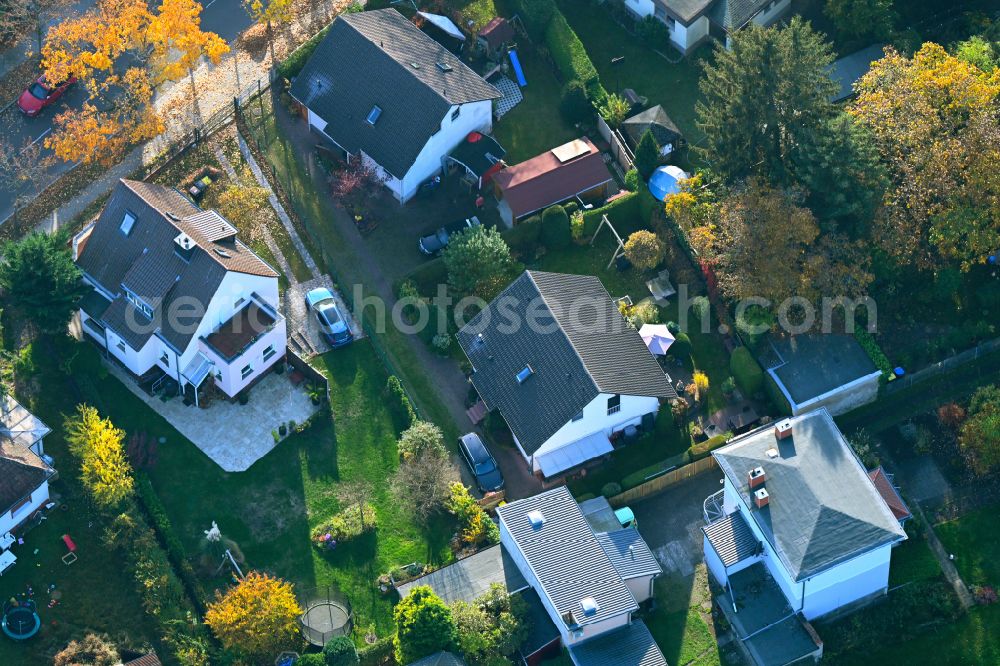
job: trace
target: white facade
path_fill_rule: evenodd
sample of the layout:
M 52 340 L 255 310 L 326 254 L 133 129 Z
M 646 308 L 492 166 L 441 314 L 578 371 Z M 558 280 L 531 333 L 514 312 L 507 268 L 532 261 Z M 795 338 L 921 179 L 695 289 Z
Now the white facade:
M 502 545 L 507 551 L 530 586 L 538 592 L 540 600 L 560 634 L 563 644 L 569 646 L 605 633 L 610 630 L 628 625 L 631 620 L 631 612 L 626 612 L 599 622 L 582 626 L 574 630 L 568 628 L 551 602 L 547 594 L 542 593 L 542 587 L 535 573 L 527 562 L 501 517 L 499 523 Z
M 429 138 L 402 179 L 394 177 L 386 171 L 372 158 L 363 151 L 359 151 L 361 159 L 367 164 L 375 168 L 385 181 L 385 186 L 392 191 L 395 197 L 404 203 L 415 195 L 420 185 L 441 171 L 443 158 L 458 146 L 472 132 L 490 133 L 492 129 L 492 100 L 481 100 L 451 107 L 442 119 L 439 130 Z M 326 134 L 327 121 L 308 109 L 308 123 L 348 154 L 348 151 Z
M 708 568 L 721 585 L 726 585 L 728 576 L 748 567 L 759 561 L 763 562 L 772 577 L 782 591 L 794 611 L 801 612 L 807 620 L 812 620 L 835 611 L 856 601 L 887 592 L 892 544 L 886 544 L 858 555 L 811 577 L 797 582 L 793 579 L 756 523 L 750 509 L 727 476 L 724 485 L 724 510 L 727 515 L 739 510 L 757 540 L 763 544 L 762 554 L 758 557 L 748 558 L 726 569 L 705 537 L 704 550 Z
M 766 8 L 765 8 L 752 19 L 753 23 L 762 26 L 768 26 L 780 17 L 791 5 L 791 0 L 772 0 Z
M 0 516 L 0 535 L 6 534 L 26 520 L 36 511 L 46 504 L 49 500 L 49 492 L 48 481 L 43 481 L 28 497 L 16 504 Z
M 653 397 L 620 395 L 620 408 L 609 415 L 608 401 L 614 396 L 602 393 L 597 396 L 581 411 L 579 419 L 569 421 L 555 433 L 531 456 L 526 455 L 518 442 L 518 447 L 531 465 L 533 474 L 542 470 L 539 459 L 552 454 L 565 447 L 575 446 L 581 440 L 601 432 L 609 437 L 614 433 L 624 430 L 627 426 L 640 424 L 643 416 L 650 413 L 657 414 L 659 407 L 659 398 Z
M 673 20 L 668 20 L 667 24 L 670 31 L 670 36 L 671 40 L 682 52 L 686 52 L 708 37 L 710 27 L 710 23 L 707 17 L 703 15 L 698 17 L 689 25 L 685 25 L 679 21 Z
M 215 364 L 212 374 L 218 387 L 231 398 L 256 379 L 286 353 L 286 322 L 279 312 L 278 279 L 229 271 L 208 303 L 204 304 L 205 312 L 186 348 L 182 350 L 175 349 L 156 333 L 150 336 L 141 349 L 134 349 L 112 329 L 106 327 L 103 340 L 94 328 L 83 325 L 82 329 L 106 348 L 109 353 L 137 377 L 157 366 L 183 386 L 186 382 L 183 373 L 201 353 Z M 276 321 L 274 325 L 237 358 L 227 362 L 203 340 L 244 308 L 249 306 L 254 294 L 259 304 L 270 310 Z M 188 310 L 179 310 L 174 313 L 154 312 L 154 320 L 142 322 L 155 330 L 159 327 L 159 319 L 174 315 L 182 321 Z M 85 325 L 89 316 L 81 312 L 81 323 Z M 244 377 L 243 369 L 249 365 L 252 370 Z M 96 284 L 85 277 L 85 281 L 92 286 Z
M 877 399 L 881 380 L 881 372 L 877 371 L 861 377 L 825 393 L 800 403 L 796 403 L 776 373 L 774 368 L 767 370 L 779 388 L 791 407 L 792 415 L 796 416 L 824 408 L 834 416 L 840 415 L 867 404 L 873 402 Z
M 626 585 L 632 593 L 635 598 L 637 603 L 641 604 L 649 599 L 653 597 L 653 583 L 656 576 L 651 575 L 640 576 L 624 579 Z

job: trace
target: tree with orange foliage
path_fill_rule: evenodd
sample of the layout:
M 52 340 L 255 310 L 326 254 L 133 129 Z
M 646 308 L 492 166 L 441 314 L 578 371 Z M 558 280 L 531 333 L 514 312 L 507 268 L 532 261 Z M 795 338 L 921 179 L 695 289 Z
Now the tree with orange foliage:
M 147 26 L 146 35 L 149 43 L 152 47 L 152 60 L 157 80 L 177 80 L 193 71 L 201 57 L 205 56 L 214 64 L 218 64 L 222 56 L 230 51 L 228 44 L 215 33 L 202 31 L 200 27 L 200 14 L 203 6 L 195 0 L 163 0 Z
M 225 648 L 256 658 L 271 657 L 281 651 L 298 647 L 301 640 L 297 623 L 303 611 L 296 600 L 291 583 L 256 572 L 250 572 L 239 584 L 223 595 L 216 591 L 216 600 L 208 605 L 204 620 Z

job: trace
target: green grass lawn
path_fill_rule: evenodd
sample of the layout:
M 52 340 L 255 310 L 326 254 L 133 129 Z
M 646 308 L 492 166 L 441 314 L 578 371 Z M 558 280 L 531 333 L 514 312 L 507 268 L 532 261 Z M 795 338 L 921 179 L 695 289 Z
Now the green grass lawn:
M 583 43 L 600 76 L 604 87 L 610 92 L 632 87 L 638 94 L 648 97 L 650 104 L 661 104 L 692 146 L 703 137 L 695 124 L 695 102 L 699 97 L 698 84 L 703 60 L 711 57 L 711 47 L 703 47 L 675 64 L 663 58 L 617 24 L 604 9 L 593 3 L 582 3 L 569 0 L 557 0 L 565 16 Z M 670 57 L 680 55 L 665 43 L 661 50 Z M 611 64 L 612 58 L 624 56 L 626 60 L 617 66 Z
M 889 582 L 890 588 L 910 582 L 936 579 L 942 576 L 941 568 L 930 549 L 925 539 L 921 536 L 911 536 L 911 538 L 894 548 L 892 553 Z
M 955 555 L 955 564 L 965 583 L 969 585 L 988 585 L 1000 588 L 1000 533 L 997 516 L 1000 504 L 986 507 L 965 515 L 958 519 L 943 523 L 935 527 L 935 531 L 948 552 Z
M 531 43 L 524 41 L 518 48 L 518 54 L 528 86 L 522 89 L 524 100 L 494 124 L 493 135 L 506 151 L 505 161 L 511 165 L 531 158 L 550 149 L 579 137 L 580 132 L 566 121 L 560 113 L 561 86 L 550 66 L 540 58 Z

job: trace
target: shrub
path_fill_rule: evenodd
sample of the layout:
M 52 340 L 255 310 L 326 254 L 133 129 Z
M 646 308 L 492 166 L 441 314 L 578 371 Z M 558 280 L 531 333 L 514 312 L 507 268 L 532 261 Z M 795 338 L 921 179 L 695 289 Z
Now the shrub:
M 326 661 L 324 655 L 320 653 L 308 653 L 300 656 L 298 660 L 295 661 L 296 666 L 326 666 Z
M 711 304 L 709 300 L 706 296 L 698 296 L 691 300 L 691 310 L 698 318 L 703 323 L 710 314 L 711 308 Z
M 545 43 L 556 66 L 565 81 L 581 81 L 587 89 L 589 99 L 596 100 L 604 96 L 600 84 L 598 72 L 587 54 L 582 42 L 570 26 L 564 15 L 557 10 L 553 12 L 545 32 Z
M 618 494 L 622 493 L 622 485 L 616 482 L 610 482 L 603 485 L 601 489 L 601 495 L 607 497 L 611 497 Z
M 722 446 L 727 442 L 731 435 L 728 433 L 716 435 L 701 443 L 691 446 L 688 451 L 691 462 L 704 458 L 713 450 Z
M 624 252 L 629 261 L 638 268 L 647 270 L 655 268 L 663 259 L 665 252 L 665 245 L 653 232 L 645 230 L 635 231 L 630 235 L 624 245 Z
M 379 638 L 373 645 L 363 646 L 358 652 L 360 666 L 383 666 L 389 662 L 393 653 L 393 641 L 391 637 Z
M 520 255 L 533 255 L 540 242 L 540 238 L 542 227 L 542 219 L 540 215 L 532 215 L 514 224 L 512 228 L 503 232 L 502 236 L 512 251 Z
M 450 334 L 446 333 L 438 333 L 432 337 L 432 345 L 437 353 L 443 355 L 447 355 L 451 347 L 452 338 Z
M 458 643 L 457 629 L 449 607 L 437 596 L 429 586 L 416 586 L 394 608 L 394 618 L 397 629 L 395 640 L 395 658 L 399 664 L 409 664 L 441 650 L 449 651 L 455 649 Z
M 763 388 L 764 376 L 763 371 L 746 346 L 740 346 L 735 349 L 730 358 L 730 371 L 737 384 L 746 397 L 751 398 L 758 395 Z
M 450 485 L 450 495 L 446 503 L 447 510 L 458 518 L 460 534 L 463 541 L 472 545 L 478 545 L 484 543 L 492 544 L 499 543 L 500 536 L 498 527 L 489 517 L 472 496 L 467 488 L 460 481 Z
M 603 96 L 600 100 L 595 100 L 595 108 L 599 114 L 610 128 L 614 130 L 619 128 L 628 116 L 631 110 L 631 105 L 622 97 L 615 93 Z
M 641 199 L 641 192 L 622 196 L 602 207 L 583 212 L 584 222 L 584 234 L 590 236 L 597 230 L 603 215 L 607 215 L 609 220 L 623 237 L 646 227 L 647 218 L 643 219 L 640 205 Z
M 311 533 L 311 540 L 316 547 L 325 551 L 334 549 L 338 546 L 369 532 L 374 531 L 377 527 L 377 517 L 374 507 L 369 503 L 349 505 L 327 520 L 320 523 Z
M 851 447 L 864 466 L 868 469 L 872 469 L 880 465 L 880 460 L 878 455 L 876 442 L 873 436 L 866 430 L 862 428 L 858 430 L 849 437 L 848 440 Z
M 513 0 L 514 9 L 522 21 L 529 36 L 536 41 L 541 41 L 546 33 L 546 29 L 549 24 L 554 13 L 558 11 L 554 0 Z
M 574 124 L 585 122 L 592 118 L 594 111 L 593 106 L 588 96 L 585 84 L 579 80 L 574 79 L 568 82 L 563 88 L 561 93 L 560 110 L 563 116 L 569 123 Z
M 691 355 L 692 347 L 690 339 L 687 334 L 682 332 L 676 335 L 674 342 L 670 345 L 669 353 L 675 357 L 685 362 L 689 360 Z
M 636 148 L 635 155 L 635 167 L 644 180 L 649 178 L 659 165 L 660 152 L 660 148 L 650 129 L 646 131 L 642 136 Z
M 413 283 L 416 287 L 419 294 L 426 296 L 432 296 L 436 294 L 438 285 L 447 284 L 447 268 L 442 258 L 440 257 L 424 263 L 421 266 L 409 273 L 407 280 Z
M 566 213 L 571 217 L 577 213 L 580 209 L 579 203 L 575 200 L 571 200 L 561 205 Z
M 874 338 L 875 337 L 861 326 L 855 326 L 855 338 L 872 360 L 878 370 L 882 372 L 884 378 L 888 380 L 895 377 L 892 365 Z
M 87 633 L 81 641 L 73 640 L 61 651 L 54 656 L 53 666 L 114 666 L 121 663 L 118 650 L 108 636 Z
M 634 167 L 625 174 L 625 186 L 628 191 L 633 192 L 638 192 L 640 181 L 639 173 Z
M 729 375 L 722 383 L 720 388 L 725 395 L 732 395 L 735 391 L 736 387 L 736 383 L 733 377 Z
M 547 247 L 555 249 L 567 247 L 572 243 L 572 234 L 568 215 L 562 206 L 556 205 L 548 208 L 542 213 L 541 241 Z
M 756 348 L 763 338 L 773 327 L 776 321 L 774 314 L 764 307 L 754 304 L 737 312 L 735 324 L 737 330 L 746 344 Z
M 388 377 L 386 389 L 388 396 L 388 401 L 387 405 L 392 417 L 397 430 L 401 432 L 409 428 L 412 423 L 417 420 L 417 416 L 412 405 L 400 380 L 394 374 Z
M 349 666 L 360 663 L 358 653 L 352 640 L 346 636 L 336 636 L 329 640 L 323 647 L 323 655 L 327 666 Z
M 446 451 L 442 431 L 433 423 L 417 420 L 407 430 L 402 433 L 397 443 L 398 451 L 401 459 L 406 460 L 416 457 L 429 449 L 434 449 L 443 456 L 446 455 Z
M 584 239 L 584 220 L 582 211 L 577 211 L 570 217 L 570 224 L 572 239 L 578 241 Z
M 663 46 L 669 43 L 669 30 L 665 24 L 652 16 L 647 16 L 636 23 L 636 32 L 640 39 L 652 47 Z

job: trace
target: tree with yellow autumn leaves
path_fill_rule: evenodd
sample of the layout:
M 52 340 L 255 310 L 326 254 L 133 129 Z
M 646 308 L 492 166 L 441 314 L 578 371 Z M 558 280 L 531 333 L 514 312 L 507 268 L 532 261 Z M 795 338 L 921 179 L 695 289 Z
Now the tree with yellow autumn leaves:
M 80 404 L 75 415 L 66 421 L 66 436 L 71 453 L 80 460 L 81 480 L 96 505 L 103 509 L 113 509 L 134 493 L 134 483 L 131 467 L 126 457 L 123 444 L 125 432 L 113 425 L 110 419 L 102 418 L 95 408 L 85 404 Z
M 254 658 L 271 657 L 283 650 L 298 647 L 301 642 L 298 625 L 298 621 L 303 612 L 295 597 L 292 585 L 286 581 L 256 572 L 250 572 L 242 581 L 223 595 L 217 592 L 215 601 L 209 604 L 205 614 L 205 622 L 225 648 Z

